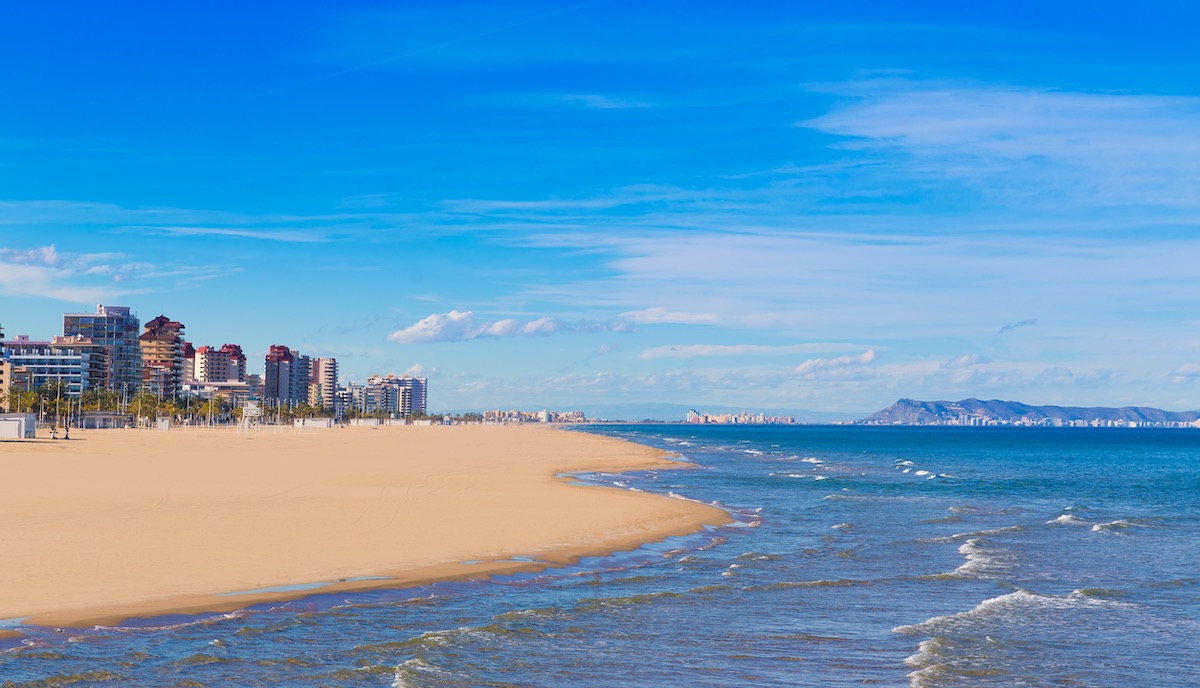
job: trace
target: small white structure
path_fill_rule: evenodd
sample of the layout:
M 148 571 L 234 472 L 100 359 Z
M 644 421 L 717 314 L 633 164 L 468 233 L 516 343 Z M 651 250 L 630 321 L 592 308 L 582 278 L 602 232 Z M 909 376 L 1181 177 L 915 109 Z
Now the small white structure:
M 355 426 L 377 427 L 381 425 L 381 420 L 377 418 L 356 418 L 348 420 L 348 425 Z
M 81 427 L 85 429 L 103 429 L 122 428 L 132 426 L 133 420 L 131 415 L 117 412 L 103 411 L 86 411 L 82 413 L 81 422 Z
M 0 414 L 0 439 L 35 439 L 37 422 L 35 414 L 19 413 Z
M 294 420 L 294 427 L 299 428 L 333 428 L 333 419 L 326 417 L 316 417 L 314 418 L 298 418 Z

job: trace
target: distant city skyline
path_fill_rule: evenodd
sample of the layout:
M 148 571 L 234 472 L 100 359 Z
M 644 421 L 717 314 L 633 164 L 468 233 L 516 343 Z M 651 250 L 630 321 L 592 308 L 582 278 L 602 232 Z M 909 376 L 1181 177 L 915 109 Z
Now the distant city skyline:
M 446 4 L 352 2 L 174 5 L 14 4 L 0 28 L 0 55 L 10 67 L 0 102 L 0 321 L 6 334 L 47 340 L 62 333 L 63 313 L 91 313 L 99 303 L 127 305 L 145 323 L 161 313 L 187 326 L 187 339 L 202 345 L 240 344 L 253 372 L 281 341 L 315 359 L 334 358 L 342 381 L 391 373 L 429 378 L 431 409 L 566 408 L 645 403 L 870 413 L 901 399 L 1017 398 L 1031 404 L 1200 409 L 1200 99 L 1194 77 L 1200 58 L 1192 33 L 1200 10 L 1181 3 L 912 3 L 522 2 Z

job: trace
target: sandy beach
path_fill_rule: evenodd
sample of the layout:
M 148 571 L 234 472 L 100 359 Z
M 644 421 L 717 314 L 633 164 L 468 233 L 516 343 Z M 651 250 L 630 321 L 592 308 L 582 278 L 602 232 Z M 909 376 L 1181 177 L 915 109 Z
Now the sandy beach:
M 510 560 L 518 556 L 558 564 L 586 555 L 610 553 L 729 520 L 716 508 L 653 494 L 571 484 L 561 473 L 588 471 L 613 472 L 679 466 L 648 447 L 597 436 L 538 427 L 468 426 L 259 431 L 254 439 L 239 438 L 233 430 L 73 431 L 71 441 L 0 442 L 4 478 L 0 486 L 0 619 L 26 618 L 28 624 L 75 627 L 164 614 L 223 611 L 320 592 L 398 586 L 540 568 L 546 565 Z M 245 592 L 333 582 L 317 590 Z M 381 576 L 388 580 L 345 580 Z

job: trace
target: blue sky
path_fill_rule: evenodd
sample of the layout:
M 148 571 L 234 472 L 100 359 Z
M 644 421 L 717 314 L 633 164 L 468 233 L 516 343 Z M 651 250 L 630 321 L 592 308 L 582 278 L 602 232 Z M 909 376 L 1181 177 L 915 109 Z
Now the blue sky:
M 412 370 L 429 376 L 433 408 L 577 408 L 602 403 L 650 402 L 866 412 L 900 398 L 1009 398 L 1034 403 L 1200 408 L 1200 104 L 1194 29 L 1200 13 L 1188 3 L 928 3 L 613 2 L 410 3 L 28 3 L 8 8 L 0 33 L 0 321 L 7 333 L 46 337 L 61 332 L 61 314 L 106 303 L 182 320 L 195 344 L 240 343 L 257 362 L 271 343 L 339 359 L 344 379 Z

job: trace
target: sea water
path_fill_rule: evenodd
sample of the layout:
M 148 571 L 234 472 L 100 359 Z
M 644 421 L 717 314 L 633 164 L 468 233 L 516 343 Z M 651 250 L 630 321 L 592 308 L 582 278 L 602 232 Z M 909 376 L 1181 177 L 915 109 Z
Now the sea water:
M 120 627 L 40 630 L 0 654 L 0 686 L 676 686 L 1200 686 L 1200 431 L 1132 429 L 640 426 L 595 426 L 587 430 L 672 450 L 687 467 L 679 470 L 579 477 L 585 481 L 719 504 L 733 513 L 735 524 L 538 574 L 347 595 L 315 594 L 305 600 L 198 618 L 160 618 Z

